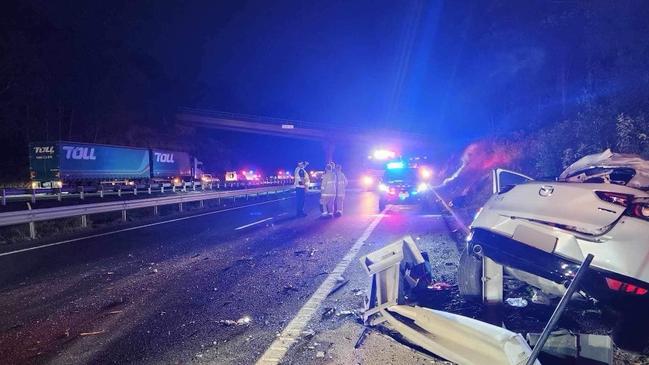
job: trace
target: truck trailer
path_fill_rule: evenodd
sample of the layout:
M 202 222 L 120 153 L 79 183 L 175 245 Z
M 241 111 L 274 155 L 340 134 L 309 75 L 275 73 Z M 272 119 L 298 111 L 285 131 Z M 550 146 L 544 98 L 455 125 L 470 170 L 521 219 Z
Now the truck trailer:
M 38 142 L 30 144 L 30 176 L 33 188 L 60 188 L 64 186 L 111 184 L 131 185 L 141 183 L 170 183 L 176 185 L 191 181 L 204 181 L 207 174 L 203 174 L 200 161 L 185 152 L 165 150 L 73 142 L 59 141 L 52 142 Z

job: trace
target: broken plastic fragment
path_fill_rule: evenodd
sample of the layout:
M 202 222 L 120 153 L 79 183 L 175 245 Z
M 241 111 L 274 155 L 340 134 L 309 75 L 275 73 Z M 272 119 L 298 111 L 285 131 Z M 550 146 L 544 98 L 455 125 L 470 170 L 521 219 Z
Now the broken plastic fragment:
M 504 301 L 509 305 L 515 307 L 520 307 L 518 308 L 526 307 L 528 304 L 527 300 L 523 298 L 508 298 Z

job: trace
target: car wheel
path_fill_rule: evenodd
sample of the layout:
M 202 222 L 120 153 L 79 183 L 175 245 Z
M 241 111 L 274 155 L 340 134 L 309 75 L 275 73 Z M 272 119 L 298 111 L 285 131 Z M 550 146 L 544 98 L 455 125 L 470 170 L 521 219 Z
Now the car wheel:
M 482 259 L 469 252 L 467 247 L 465 247 L 460 256 L 458 272 L 458 284 L 460 295 L 464 297 L 467 300 L 474 301 L 478 301 L 482 299 Z
M 379 212 L 382 212 L 386 207 L 386 202 L 382 199 L 380 199 L 379 202 Z

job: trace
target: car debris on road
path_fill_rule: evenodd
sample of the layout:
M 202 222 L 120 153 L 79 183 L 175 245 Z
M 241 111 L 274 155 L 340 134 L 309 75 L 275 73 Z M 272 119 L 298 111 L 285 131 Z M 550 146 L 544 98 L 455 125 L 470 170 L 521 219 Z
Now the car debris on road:
M 504 301 L 509 305 L 515 307 L 522 308 L 527 306 L 528 305 L 528 301 L 526 299 L 522 298 L 508 298 Z
M 366 298 L 363 319 L 365 324 L 369 326 L 381 325 L 397 332 L 410 342 L 441 357 L 459 364 L 475 365 L 488 364 L 509 364 L 516 365 L 524 363 L 530 356 L 532 351 L 521 335 L 493 325 L 463 316 L 422 307 L 405 305 L 404 291 L 417 287 L 419 280 L 410 276 L 411 270 L 406 270 L 426 262 L 412 238 L 407 236 L 391 244 L 360 258 L 362 266 L 371 279 L 370 287 Z M 533 364 L 540 365 L 537 359 Z

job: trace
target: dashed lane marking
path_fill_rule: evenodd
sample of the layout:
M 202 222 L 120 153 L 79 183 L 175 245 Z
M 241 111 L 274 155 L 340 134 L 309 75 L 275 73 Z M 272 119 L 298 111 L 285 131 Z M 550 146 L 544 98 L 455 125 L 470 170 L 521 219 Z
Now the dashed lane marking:
M 384 216 L 385 210 L 381 214 L 377 215 L 342 259 L 290 322 L 260 358 L 257 362 L 257 365 L 263 365 L 278 364 L 283 358 L 292 344 L 295 343 L 328 294 L 335 285 L 338 277 L 341 276 Z
M 235 231 L 243 229 L 254 226 L 261 223 L 274 219 L 271 217 L 269 218 L 264 219 L 248 224 L 235 228 Z
M 0 257 L 44 248 L 54 246 L 80 241 L 100 237 L 111 235 L 124 232 L 145 228 L 170 223 L 204 216 L 222 213 L 226 212 L 276 202 L 292 198 L 290 197 L 273 200 L 236 207 L 230 208 L 183 217 L 133 227 L 126 228 L 118 230 L 81 237 L 57 242 L 18 250 L 8 252 L 0 253 Z

